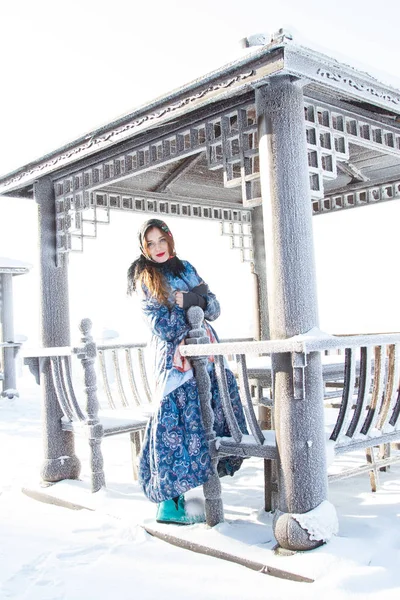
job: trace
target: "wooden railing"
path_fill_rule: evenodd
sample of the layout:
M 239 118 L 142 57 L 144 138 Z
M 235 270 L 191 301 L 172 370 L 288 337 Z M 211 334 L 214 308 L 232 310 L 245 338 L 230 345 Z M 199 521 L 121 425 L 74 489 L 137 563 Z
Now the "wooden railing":
M 146 368 L 144 353 L 146 346 L 144 343 L 127 343 L 125 344 L 117 344 L 97 345 L 98 364 L 101 375 L 101 379 L 107 399 L 109 408 L 142 406 L 145 401 L 151 404 L 152 400 L 152 394 Z
M 215 465 L 221 457 L 230 455 L 263 457 L 270 468 L 277 454 L 274 432 L 260 427 L 254 409 L 254 402 L 249 383 L 253 379 L 254 373 L 249 377 L 247 366 L 250 357 L 259 356 L 266 358 L 265 372 L 258 366 L 257 373 L 273 382 L 273 375 L 267 357 L 279 353 L 291 353 L 294 370 L 294 397 L 306 400 L 305 382 L 308 353 L 343 349 L 345 353 L 340 406 L 327 435 L 337 455 L 359 449 L 366 449 L 368 462 L 360 467 L 333 475 L 331 479 L 354 475 L 363 471 L 371 471 L 371 477 L 376 478 L 379 469 L 399 460 L 399 455 L 387 451 L 391 443 L 400 441 L 399 352 L 400 346 L 400 334 L 390 334 L 346 336 L 306 335 L 284 340 L 227 342 L 216 344 L 205 343 L 201 309 L 187 311 L 192 328 L 181 354 L 191 357 L 196 373 L 204 423 L 212 457 Z M 76 433 L 83 431 L 88 438 L 91 453 L 92 491 L 99 489 L 105 481 L 101 449 L 101 437 L 130 432 L 135 466 L 142 435 L 152 409 L 152 393 L 144 358 L 145 344 L 109 344 L 96 346 L 91 336 L 89 319 L 84 319 L 81 325 L 83 345 L 78 348 L 46 348 L 26 356 L 26 361 L 34 364 L 37 377 L 40 371 L 40 361 L 50 360 L 53 385 L 63 414 L 62 429 Z M 205 357 L 209 354 L 215 356 L 215 365 L 223 408 L 231 435 L 217 440 L 213 427 L 213 419 L 208 388 L 209 382 Z M 245 435 L 241 433 L 229 399 L 224 360 L 228 355 L 236 355 L 237 373 L 242 401 L 250 434 Z M 85 382 L 81 391 L 71 372 L 71 362 L 78 356 L 83 367 Z M 376 461 L 373 450 L 375 446 L 384 446 L 385 452 Z M 209 499 L 215 496 L 216 480 L 210 484 Z M 217 502 L 216 507 L 216 523 L 220 516 Z M 274 400 L 273 396 L 270 402 L 273 411 Z
M 271 432 L 259 431 L 257 425 L 253 423 L 253 415 L 246 412 L 247 419 L 252 430 L 252 439 L 243 444 L 241 436 L 227 396 L 225 372 L 222 366 L 224 357 L 236 355 L 241 397 L 248 409 L 251 402 L 248 381 L 247 360 L 255 356 L 265 356 L 265 369 L 260 366 L 256 369 L 257 376 L 273 384 L 273 374 L 268 357 L 282 353 L 291 353 L 293 369 L 293 398 L 307 400 L 305 393 L 305 378 L 307 374 L 307 355 L 311 352 L 318 352 L 322 355 L 327 351 L 344 350 L 343 380 L 340 405 L 334 424 L 328 427 L 327 439 L 334 444 L 335 455 L 366 448 L 367 463 L 330 476 L 331 480 L 356 475 L 362 472 L 370 471 L 372 489 L 376 490 L 378 470 L 400 461 L 400 453 L 389 453 L 390 444 L 400 441 L 400 417 L 399 369 L 400 333 L 370 335 L 330 336 L 316 331 L 314 335 L 305 335 L 283 340 L 210 344 L 193 344 L 183 347 L 182 354 L 193 360 L 212 354 L 215 358 L 218 381 L 231 434 L 231 438 L 218 441 L 217 456 L 229 453 L 240 456 L 262 456 L 267 454 L 262 446 L 271 444 Z M 375 460 L 374 447 L 380 446 L 380 456 Z M 193 327 L 198 329 L 202 325 L 194 318 Z M 321 388 L 321 403 L 324 396 Z M 269 404 L 274 405 L 274 397 Z M 255 376 L 254 368 L 251 377 Z
M 129 433 L 131 437 L 131 443 L 134 477 L 137 478 L 137 457 L 140 450 L 143 432 L 153 409 L 151 403 L 152 399 L 143 356 L 144 344 L 129 344 L 125 345 L 113 344 L 96 346 L 91 335 L 91 321 L 85 318 L 81 323 L 82 339 L 83 345 L 76 348 L 44 348 L 31 353 L 25 353 L 25 361 L 30 367 L 39 384 L 39 375 L 42 371 L 41 361 L 50 360 L 52 381 L 58 402 L 63 414 L 62 423 L 62 430 L 85 435 L 88 439 L 90 451 L 91 485 L 93 493 L 98 491 L 105 483 L 101 441 L 103 437 Z M 84 384 L 82 391 L 77 381 L 77 377 L 72 376 L 72 362 L 75 356 L 79 359 L 83 368 Z M 98 377 L 99 371 L 102 377 L 105 395 L 99 394 Z M 107 353 L 112 357 L 111 370 L 107 368 Z M 112 381 L 115 376 L 116 386 Z M 125 360 L 123 366 L 122 355 Z M 99 361 L 96 369 L 97 357 Z

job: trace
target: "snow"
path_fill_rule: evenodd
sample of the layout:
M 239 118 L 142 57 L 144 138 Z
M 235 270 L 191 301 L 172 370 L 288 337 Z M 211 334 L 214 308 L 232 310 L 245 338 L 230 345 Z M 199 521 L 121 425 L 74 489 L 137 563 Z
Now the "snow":
M 368 475 L 333 482 L 329 489 L 329 500 L 305 515 L 296 516 L 318 537 L 322 534 L 321 524 L 334 529 L 332 504 L 338 513 L 339 533 L 323 546 L 311 552 L 286 556 L 273 553 L 272 515 L 263 512 L 263 465 L 260 459 L 248 459 L 235 477 L 221 479 L 226 521 L 211 530 L 202 524 L 185 527 L 162 525 L 162 532 L 240 556 L 246 556 L 249 560 L 314 579 L 314 583 L 303 583 L 266 575 L 237 564 L 176 547 L 149 535 L 142 526 L 154 527 L 155 505 L 147 501 L 132 478 L 129 435 L 105 439 L 103 443 L 107 488 L 95 494 L 89 492 L 87 440 L 76 439 L 77 452 L 82 460 L 82 480 L 61 482 L 46 489 L 39 488 L 39 477 L 42 454 L 40 414 L 40 395 L 31 375 L 24 369 L 18 384 L 20 398 L 0 399 L 0 445 L 2 452 L 0 471 L 0 598 L 28 600 L 80 600 L 93 598 L 126 600 L 136 597 L 143 599 L 239 599 L 250 597 L 255 600 L 311 599 L 323 596 L 334 599 L 398 599 L 400 591 L 400 467 L 396 466 L 380 474 L 381 484 L 377 493 L 370 492 Z M 39 491 L 87 509 L 75 510 L 38 501 L 22 493 L 22 489 Z M 364 458 L 361 452 L 334 460 L 337 468 Z M 190 493 L 192 505 L 200 510 L 201 504 L 197 490 Z
M 329 502 L 325 500 L 314 509 L 306 513 L 293 515 L 294 519 L 310 534 L 310 540 L 320 540 L 327 541 L 331 539 L 333 535 L 337 535 L 339 527 L 336 512 L 334 506 Z

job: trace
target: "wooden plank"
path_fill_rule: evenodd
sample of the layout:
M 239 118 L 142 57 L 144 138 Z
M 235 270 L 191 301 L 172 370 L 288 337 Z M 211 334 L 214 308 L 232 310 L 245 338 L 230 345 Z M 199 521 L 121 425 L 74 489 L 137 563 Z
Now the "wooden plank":
M 180 538 L 160 531 L 148 525 L 142 525 L 146 532 L 159 539 L 171 544 L 187 550 L 238 564 L 259 572 L 265 574 L 279 578 L 298 582 L 313 583 L 315 580 L 292 572 L 280 569 L 242 557 L 220 550 L 213 548 L 191 541 Z

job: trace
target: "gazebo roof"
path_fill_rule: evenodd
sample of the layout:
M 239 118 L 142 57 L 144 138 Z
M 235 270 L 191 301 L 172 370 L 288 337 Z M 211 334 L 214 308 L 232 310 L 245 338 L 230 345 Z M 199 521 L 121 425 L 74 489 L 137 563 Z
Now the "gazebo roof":
M 6 257 L 0 257 L 0 274 L 4 273 L 8 274 L 17 275 L 23 274 L 29 272 L 33 265 L 24 262 Z
M 320 53 L 295 44 L 282 31 L 271 42 L 199 79 L 163 96 L 43 157 L 0 178 L 0 194 L 33 198 L 33 182 L 44 175 L 51 175 L 63 199 L 71 188 L 78 194 L 102 189 L 108 194 L 131 194 L 133 204 L 135 200 L 132 191 L 144 198 L 173 198 L 224 203 L 253 207 L 259 200 L 257 189 L 257 126 L 254 89 L 267 84 L 270 77 L 285 75 L 298 82 L 304 91 L 306 128 L 308 137 L 311 192 L 315 212 L 346 207 L 362 203 L 363 194 L 356 191 L 369 187 L 368 197 L 375 201 L 373 187 L 378 186 L 380 200 L 400 196 L 400 91 L 378 81 L 369 75 Z M 344 200 L 332 201 L 333 196 L 341 197 L 348 192 L 354 193 L 356 200 Z M 389 182 L 395 186 L 387 198 L 380 187 Z M 246 159 L 252 160 L 245 178 L 244 174 Z M 246 197 L 246 183 L 253 187 Z

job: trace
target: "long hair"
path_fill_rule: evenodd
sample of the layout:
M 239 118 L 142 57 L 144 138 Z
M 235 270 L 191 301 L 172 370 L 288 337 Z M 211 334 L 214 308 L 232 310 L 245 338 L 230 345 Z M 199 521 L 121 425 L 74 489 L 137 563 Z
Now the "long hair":
M 170 304 L 169 298 L 171 290 L 167 280 L 163 274 L 168 270 L 179 274 L 184 268 L 180 260 L 176 257 L 174 241 L 172 235 L 166 235 L 166 237 L 170 259 L 164 263 L 157 263 L 148 259 L 149 251 L 145 234 L 148 231 L 154 228 L 159 230 L 161 234 L 166 232 L 154 225 L 146 229 L 143 233 L 141 243 L 144 253 L 129 266 L 127 277 L 128 281 L 127 293 L 131 296 L 136 289 L 138 285 L 145 285 L 151 295 L 160 303 L 166 305 Z

